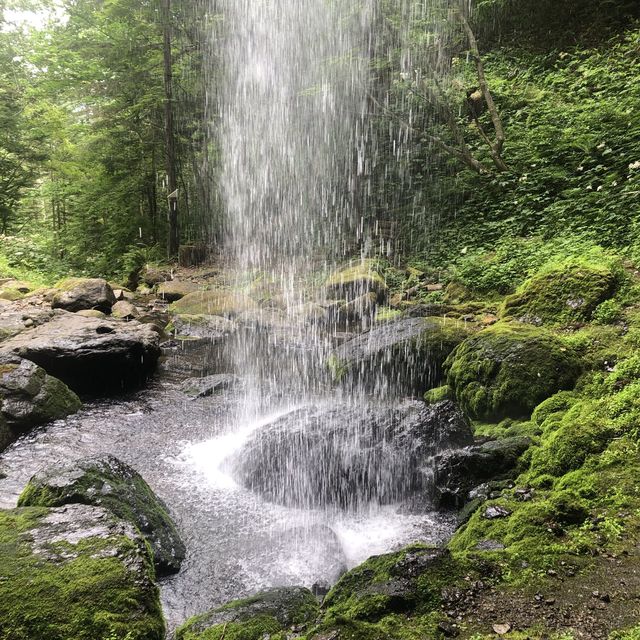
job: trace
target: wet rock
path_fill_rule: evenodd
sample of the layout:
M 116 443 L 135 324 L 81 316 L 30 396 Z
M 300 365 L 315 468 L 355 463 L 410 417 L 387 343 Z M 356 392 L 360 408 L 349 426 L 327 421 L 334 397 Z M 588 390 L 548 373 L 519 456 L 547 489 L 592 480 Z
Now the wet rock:
M 236 323 L 226 318 L 218 316 L 181 314 L 174 316 L 172 321 L 173 329 L 176 335 L 195 338 L 216 340 L 221 339 L 233 333 L 237 328 Z
M 200 378 L 192 378 L 187 380 L 182 384 L 181 389 L 185 394 L 193 398 L 199 398 L 208 397 L 226 391 L 236 389 L 242 386 L 243 382 L 241 378 L 232 374 L 217 374 Z
M 100 279 L 92 279 L 72 278 L 64 281 L 58 286 L 58 290 L 53 299 L 52 308 L 74 312 L 91 309 L 95 309 L 106 313 L 110 313 L 112 306 L 117 302 L 112 289 L 106 280 Z
M 24 302 L 20 303 L 7 302 L 2 304 L 0 311 L 0 341 L 11 338 L 34 326 L 46 323 L 54 316 L 54 311 L 49 308 L 45 308 L 28 304 Z
M 307 589 L 300 587 L 282 587 L 268 590 L 242 600 L 235 601 L 191 619 L 176 631 L 176 640 L 194 640 L 218 637 L 227 634 L 232 637 L 260 640 L 290 629 L 294 626 L 311 622 L 317 617 L 319 610 L 315 596 Z
M 336 584 L 326 598 L 323 604 L 327 618 L 332 619 L 375 621 L 389 614 L 406 612 L 415 608 L 418 603 L 438 598 L 443 585 L 438 582 L 440 576 L 446 574 L 452 562 L 450 554 L 445 550 L 418 545 L 414 545 L 398 552 L 371 557 L 367 561 L 345 574 Z
M 154 370 L 160 353 L 159 336 L 151 327 L 134 322 L 124 323 L 117 321 L 86 318 L 70 313 L 61 313 L 45 325 L 26 331 L 2 344 L 1 352 L 18 355 L 36 363 L 52 375 L 60 379 L 76 392 L 101 393 L 120 391 L 142 384 Z
M 227 318 L 233 318 L 243 312 L 257 309 L 257 304 L 249 297 L 241 293 L 223 289 L 213 289 L 205 291 L 199 291 L 189 294 L 171 305 L 171 310 L 177 314 L 221 316 Z
M 107 317 L 107 316 L 104 312 L 93 309 L 88 310 L 82 310 L 75 313 L 82 317 L 98 319 L 103 319 Z
M 119 319 L 130 320 L 137 319 L 141 314 L 137 307 L 130 302 L 123 300 L 115 303 L 112 309 L 112 316 Z
M 374 294 L 378 303 L 383 303 L 387 292 L 387 285 L 375 262 L 370 260 L 363 260 L 331 274 L 324 286 L 326 298 L 330 300 L 344 300 L 351 301 L 370 293 Z
M 57 507 L 69 504 L 88 504 L 104 508 L 120 518 L 129 522 L 138 529 L 149 543 L 153 553 L 153 561 L 159 576 L 178 572 L 185 555 L 185 548 L 164 504 L 135 470 L 112 456 L 105 456 L 82 459 L 69 464 L 56 465 L 43 469 L 31 478 L 19 500 L 19 506 Z
M 362 386 L 375 393 L 382 394 L 392 391 L 399 391 L 406 394 L 422 394 L 430 388 L 437 386 L 443 376 L 443 363 L 449 355 L 467 336 L 469 332 L 457 321 L 434 318 L 408 318 L 384 324 L 345 343 L 336 349 L 331 359 L 331 365 L 338 380 L 344 384 Z
M 174 302 L 181 299 L 187 295 L 198 291 L 200 287 L 196 284 L 188 281 L 170 280 L 159 284 L 157 288 L 157 294 L 160 298 L 169 302 Z
M 227 462 L 235 478 L 246 487 L 277 503 L 307 507 L 331 504 L 353 507 L 374 499 L 383 503 L 390 503 L 430 487 L 431 476 L 421 469 L 434 454 L 445 449 L 467 445 L 473 441 L 470 424 L 453 402 L 449 401 L 430 406 L 417 400 L 377 407 L 345 404 L 336 406 L 308 406 L 291 412 L 254 432 L 248 439 L 243 449 Z
M 153 571 L 145 542 L 133 526 L 117 518 L 103 509 L 85 505 L 71 505 L 57 509 L 25 508 L 0 512 L 0 568 L 0 620 L 11 625 L 2 627 L 14 637 L 38 639 L 70 638 L 88 640 L 116 635 L 148 640 L 163 640 L 165 631 L 158 590 L 153 581 Z
M 139 277 L 140 282 L 144 283 L 147 287 L 152 288 L 159 284 L 172 279 L 172 275 L 171 271 L 167 269 L 163 269 L 149 265 L 146 265 L 142 270 Z
M 478 542 L 475 548 L 480 551 L 501 551 L 505 549 L 504 544 L 494 540 L 483 540 Z
M 482 515 L 485 519 L 492 520 L 496 519 L 509 517 L 511 515 L 511 511 L 499 505 L 491 505 L 487 507 Z
M 23 433 L 34 427 L 75 413 L 81 406 L 80 399 L 59 380 L 49 375 L 34 363 L 15 356 L 0 356 L 0 452 Z
M 455 450 L 446 451 L 437 456 L 435 464 L 435 502 L 441 506 L 461 508 L 467 501 L 467 497 L 471 490 L 484 482 L 507 475 L 514 470 L 520 457 L 529 447 L 531 443 L 530 439 L 525 437 L 513 437 Z

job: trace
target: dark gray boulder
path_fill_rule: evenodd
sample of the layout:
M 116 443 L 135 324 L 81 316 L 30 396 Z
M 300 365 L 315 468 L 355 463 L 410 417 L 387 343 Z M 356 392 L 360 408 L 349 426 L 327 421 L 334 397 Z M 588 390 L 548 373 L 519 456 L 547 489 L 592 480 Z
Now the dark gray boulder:
M 117 302 L 113 290 L 106 280 L 96 279 L 70 278 L 58 285 L 58 292 L 53 296 L 52 308 L 75 312 L 83 310 L 95 309 L 110 314 L 112 306 Z
M 348 508 L 371 502 L 392 503 L 425 491 L 431 481 L 430 459 L 437 453 L 451 447 L 462 447 L 474 442 L 470 425 L 454 403 L 448 401 L 430 405 L 415 400 L 381 406 L 342 404 L 327 406 L 309 406 L 295 410 L 254 432 L 242 449 L 226 463 L 235 478 L 244 486 L 275 502 L 287 505 L 311 507 L 333 504 Z
M 406 318 L 379 326 L 348 341 L 335 350 L 329 362 L 335 378 L 344 384 L 359 386 L 377 394 L 400 393 L 404 395 L 421 394 L 440 383 L 443 378 L 443 364 L 449 355 L 468 335 L 468 330 L 458 321 L 439 318 Z
M 526 437 L 512 437 L 467 447 L 446 451 L 436 457 L 435 466 L 434 491 L 435 501 L 439 506 L 461 508 L 468 501 L 471 490 L 487 481 L 502 479 L 509 476 L 515 470 L 521 455 L 531 446 L 531 440 Z
M 81 400 L 63 382 L 47 374 L 43 369 L 32 362 L 15 356 L 5 355 L 0 357 L 0 452 L 21 435 L 32 428 L 74 413 L 81 407 Z
M 56 507 L 69 504 L 86 504 L 102 507 L 136 527 L 148 541 L 153 552 L 154 562 L 158 575 L 176 573 L 180 568 L 186 552 L 177 530 L 168 513 L 166 505 L 158 498 L 140 475 L 128 465 L 111 456 L 81 459 L 69 464 L 57 465 L 43 469 L 31 478 L 19 499 L 19 506 Z
M 104 319 L 88 318 L 65 312 L 58 312 L 50 322 L 25 332 L 3 343 L 0 353 L 17 355 L 38 364 L 51 375 L 58 378 L 78 393 L 101 393 L 125 390 L 142 384 L 155 369 L 160 353 L 159 343 L 160 337 L 151 326 L 133 322 L 126 323 Z

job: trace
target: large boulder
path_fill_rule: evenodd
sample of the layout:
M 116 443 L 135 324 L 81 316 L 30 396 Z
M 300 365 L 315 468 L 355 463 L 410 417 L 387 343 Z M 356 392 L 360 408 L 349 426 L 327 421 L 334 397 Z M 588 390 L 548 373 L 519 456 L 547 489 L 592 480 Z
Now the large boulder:
M 261 640 L 288 631 L 295 626 L 313 622 L 319 613 L 318 604 L 313 594 L 307 589 L 300 587 L 284 587 L 267 590 L 245 599 L 234 601 L 202 615 L 192 618 L 176 631 L 176 640 L 206 640 L 210 638 L 224 638 L 242 640 Z
M 3 343 L 1 352 L 14 354 L 34 362 L 62 381 L 75 391 L 81 393 L 102 393 L 122 390 L 141 385 L 154 370 L 160 354 L 158 333 L 150 326 L 134 322 L 124 323 L 112 320 L 88 318 L 60 311 L 55 318 L 46 324 L 25 332 Z
M 323 604 L 324 615 L 323 626 L 330 628 L 357 621 L 374 622 L 390 614 L 401 614 L 411 611 L 415 613 L 424 610 L 436 609 L 439 603 L 442 585 L 456 577 L 456 569 L 454 561 L 446 550 L 420 545 L 413 545 L 400 551 L 373 557 L 344 575 L 330 591 Z
M 34 427 L 66 416 L 76 412 L 81 407 L 81 401 L 64 383 L 48 374 L 34 363 L 15 356 L 0 356 L 0 452 L 26 431 Z
M 396 393 L 421 395 L 427 390 L 438 385 L 443 376 L 443 364 L 452 351 L 470 334 L 467 328 L 458 321 L 439 318 L 407 318 L 379 326 L 346 342 L 335 351 L 329 362 L 335 378 L 345 384 L 361 386 L 377 394 Z
M 145 542 L 134 527 L 102 509 L 84 505 L 70 505 L 59 509 L 25 508 L 0 512 L 0 635 L 4 638 L 38 640 L 93 640 L 105 638 L 127 638 L 131 640 L 163 640 L 165 631 L 158 590 L 153 580 L 153 569 Z
M 243 485 L 272 501 L 287 505 L 313 507 L 333 504 L 348 508 L 366 504 L 373 500 L 383 503 L 392 503 L 430 490 L 431 474 L 422 469 L 437 452 L 453 447 L 463 447 L 473 442 L 470 424 L 453 403 L 446 402 L 431 406 L 414 400 L 398 404 L 378 407 L 353 405 L 309 406 L 291 412 L 254 432 L 241 450 L 228 461 L 234 477 Z
M 80 459 L 69 464 L 55 465 L 41 470 L 31 478 L 19 499 L 18 506 L 58 507 L 68 504 L 88 504 L 105 508 L 118 517 L 128 521 L 138 529 L 150 544 L 156 569 L 159 576 L 178 572 L 186 552 L 177 530 L 168 513 L 166 505 L 158 498 L 140 475 L 128 465 L 111 456 Z
M 487 481 L 503 479 L 510 476 L 516 467 L 521 456 L 531 445 L 531 439 L 524 437 L 512 437 L 454 450 L 445 451 L 436 456 L 434 476 L 434 500 L 438 507 L 452 508 L 461 508 L 468 501 L 471 490 Z
M 227 318 L 233 318 L 244 312 L 256 309 L 257 305 L 254 301 L 243 293 L 224 289 L 214 289 L 194 292 L 189 294 L 172 304 L 171 309 L 175 314 L 195 316 L 200 315 L 221 316 Z
M 91 309 L 95 309 L 109 314 L 112 307 L 116 302 L 116 298 L 112 288 L 106 280 L 96 279 L 70 278 L 59 283 L 57 287 L 58 291 L 53 297 L 52 308 L 74 312 Z
M 596 307 L 614 294 L 618 283 L 618 278 L 611 268 L 603 264 L 586 263 L 571 260 L 557 267 L 543 271 L 525 282 L 515 294 L 508 297 L 504 304 L 503 315 L 536 324 L 553 323 L 585 322 L 590 320 Z
M 447 380 L 463 410 L 472 418 L 482 420 L 499 420 L 506 417 L 518 418 L 528 417 L 538 404 L 558 391 L 572 388 L 582 370 L 582 363 L 572 348 L 549 332 L 532 326 L 514 322 L 497 324 L 476 334 L 465 341 L 450 355 L 445 364 L 448 371 Z

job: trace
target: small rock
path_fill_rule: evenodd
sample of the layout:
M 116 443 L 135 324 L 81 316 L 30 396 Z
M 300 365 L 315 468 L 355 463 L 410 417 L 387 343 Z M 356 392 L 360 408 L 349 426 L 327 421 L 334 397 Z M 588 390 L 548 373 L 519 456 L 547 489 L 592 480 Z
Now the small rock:
M 490 520 L 492 519 L 505 518 L 511 516 L 511 511 L 499 505 L 491 505 L 485 509 L 485 512 L 483 513 L 483 517 Z
M 438 628 L 442 633 L 446 637 L 454 637 L 458 636 L 459 632 L 456 625 L 445 621 L 443 621 L 438 624 Z
M 545 600 L 545 604 L 549 606 L 551 606 L 555 604 L 556 603 L 556 599 L 554 598 L 548 598 Z
M 504 623 L 506 624 L 494 624 L 492 628 L 494 632 L 498 635 L 504 635 L 508 633 L 512 630 L 512 626 L 508 623 Z
M 551 577 L 557 577 L 558 574 L 557 571 L 553 570 L 554 569 L 550 569 L 547 571 L 547 575 Z

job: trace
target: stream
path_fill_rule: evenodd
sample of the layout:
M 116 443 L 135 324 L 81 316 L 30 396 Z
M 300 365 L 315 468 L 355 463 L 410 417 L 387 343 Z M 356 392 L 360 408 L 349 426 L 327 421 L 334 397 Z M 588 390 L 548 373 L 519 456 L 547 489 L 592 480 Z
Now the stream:
M 98 454 L 112 454 L 135 468 L 166 503 L 187 547 L 187 556 L 180 573 L 161 581 L 161 595 L 169 632 L 188 618 L 225 602 L 273 586 L 296 585 L 326 587 L 335 582 L 341 573 L 372 555 L 387 552 L 417 540 L 436 544 L 445 541 L 453 532 L 455 518 L 439 513 L 413 513 L 401 505 L 370 506 L 356 510 L 291 508 L 272 504 L 238 485 L 224 469 L 223 460 L 239 449 L 251 432 L 289 411 L 276 401 L 272 407 L 264 407 L 261 417 L 243 424 L 236 423 L 247 395 L 233 391 L 198 399 L 189 398 L 180 390 L 180 379 L 168 367 L 143 390 L 120 398 L 88 402 L 78 414 L 27 434 L 0 455 L 0 472 L 7 477 L 0 480 L 0 508 L 12 508 L 29 478 L 41 467 Z

